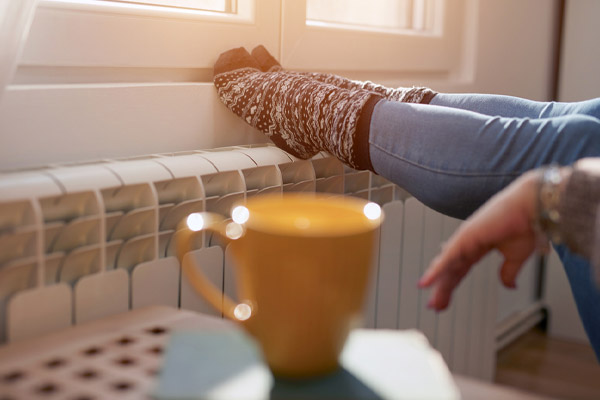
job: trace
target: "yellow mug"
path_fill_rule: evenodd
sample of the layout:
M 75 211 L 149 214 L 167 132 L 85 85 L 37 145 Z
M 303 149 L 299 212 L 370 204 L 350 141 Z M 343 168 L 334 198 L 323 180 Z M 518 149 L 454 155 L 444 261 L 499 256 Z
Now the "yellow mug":
M 229 239 L 236 270 L 237 293 L 241 303 L 236 303 L 226 296 L 195 268 L 188 268 L 185 273 L 196 290 L 227 317 L 241 323 L 259 343 L 266 361 L 274 375 L 289 378 L 303 378 L 330 373 L 338 367 L 338 358 L 351 328 L 359 321 L 368 281 L 376 232 L 383 218 L 381 209 L 377 204 L 350 197 L 295 193 L 257 196 L 249 199 L 246 204 L 233 209 L 231 223 L 215 213 L 192 213 L 179 227 L 177 250 L 180 261 L 190 248 L 194 233 L 207 229 L 218 232 Z

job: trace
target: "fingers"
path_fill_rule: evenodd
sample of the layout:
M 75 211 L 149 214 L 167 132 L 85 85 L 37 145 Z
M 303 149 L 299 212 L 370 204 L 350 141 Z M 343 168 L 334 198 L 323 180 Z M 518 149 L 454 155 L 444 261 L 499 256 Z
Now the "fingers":
M 453 292 L 474 265 L 491 250 L 496 247 L 494 243 L 482 239 L 478 225 L 467 222 L 453 235 L 436 258 L 431 263 L 429 267 L 423 275 L 418 284 L 422 288 L 433 287 L 433 291 L 428 304 L 429 307 L 439 311 L 444 309 L 448 306 Z M 514 271 L 516 264 L 508 263 L 509 268 L 505 271 L 507 282 L 514 284 L 514 280 L 518 271 Z
M 421 288 L 426 288 L 431 286 L 438 278 L 441 273 L 449 263 L 449 262 L 444 259 L 443 255 L 438 255 L 430 264 L 430 265 L 419 280 L 418 285 Z
M 470 268 L 461 265 L 460 269 L 462 271 L 458 276 L 448 271 L 444 271 L 434 283 L 432 293 L 426 307 L 439 311 L 446 309 L 450 303 L 453 292 L 460 283 Z M 502 265 L 500 271 L 500 278 L 506 288 L 516 289 L 516 279 L 523 263 L 519 261 L 505 261 Z M 428 287 L 429 285 L 422 285 L 419 281 L 420 287 Z
M 473 234 L 467 225 L 463 225 L 451 238 L 444 246 L 441 253 L 432 262 L 422 277 L 419 281 L 419 287 L 429 287 L 444 275 L 463 277 L 476 262 L 491 249 L 491 246 L 481 243 Z
M 505 260 L 502 265 L 500 271 L 500 279 L 506 288 L 516 288 L 516 279 L 525 261 L 534 253 L 536 246 L 536 239 L 534 234 L 524 234 L 503 242 L 498 246 L 498 250 L 503 254 Z
M 439 311 L 443 310 L 447 308 L 450 302 L 453 291 L 460 282 L 463 277 L 458 277 L 450 275 L 445 279 L 441 280 L 439 284 L 435 286 L 435 287 L 430 297 L 427 307 Z
M 503 254 L 505 261 L 501 268 L 500 277 L 505 286 L 512 288 L 516 287 L 515 280 L 524 261 L 531 255 L 535 248 L 535 233 L 530 224 L 535 211 L 537 176 L 533 174 L 527 174 L 493 197 L 464 223 L 451 237 L 439 256 L 435 258 L 419 282 L 420 287 L 432 287 L 433 291 L 429 305 L 439 310 L 448 306 L 452 292 L 474 264 L 492 249 L 497 249 Z
M 429 267 L 419 281 L 419 287 L 423 288 L 434 287 L 427 307 L 440 311 L 447 308 L 453 292 L 474 264 L 478 262 L 492 247 L 488 241 L 482 240 L 483 235 L 479 234 L 480 230 L 479 226 L 476 221 L 467 221 L 456 231 L 444 246 L 441 253 L 432 261 Z
M 500 278 L 504 286 L 511 289 L 516 289 L 516 278 L 519 272 L 522 265 L 522 262 L 509 261 L 505 261 L 502 265 L 500 271 Z
M 419 282 L 420 288 L 433 287 L 433 291 L 428 302 L 428 307 L 439 311 L 447 308 L 453 292 L 473 266 L 479 259 L 470 258 L 453 255 L 447 256 L 443 253 L 434 259 L 430 267 L 425 273 Z M 533 247 L 528 238 L 521 238 L 509 244 L 509 246 L 500 246 L 499 250 L 504 255 L 505 259 L 500 269 L 500 279 L 505 286 L 512 289 L 516 288 L 516 279 L 524 263 L 531 255 L 533 251 Z M 488 253 L 482 248 L 482 254 Z
M 448 263 L 440 257 L 433 261 L 431 266 L 418 283 L 421 288 L 433 286 L 434 288 L 427 306 L 439 311 L 444 309 L 448 306 L 453 291 L 460 283 L 463 278 L 468 272 L 472 264 L 464 259 L 456 259 Z

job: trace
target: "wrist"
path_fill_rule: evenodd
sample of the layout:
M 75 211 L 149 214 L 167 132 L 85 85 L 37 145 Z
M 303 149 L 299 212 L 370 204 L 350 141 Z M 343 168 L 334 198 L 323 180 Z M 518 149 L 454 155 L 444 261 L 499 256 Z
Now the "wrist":
M 562 216 L 560 210 L 561 202 L 565 190 L 566 184 L 571 173 L 571 167 L 559 167 L 556 165 L 551 165 L 537 170 L 537 198 L 536 225 L 541 232 L 545 235 L 546 240 L 550 240 L 554 243 L 562 243 L 564 239 L 561 230 Z

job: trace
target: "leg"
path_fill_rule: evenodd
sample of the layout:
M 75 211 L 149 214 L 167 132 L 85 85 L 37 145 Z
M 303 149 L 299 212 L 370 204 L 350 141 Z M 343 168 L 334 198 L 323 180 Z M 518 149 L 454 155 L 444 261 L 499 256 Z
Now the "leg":
M 524 171 L 552 162 L 569 164 L 582 157 L 600 155 L 600 120 L 588 116 L 574 115 L 543 119 L 525 119 L 495 117 L 455 108 L 387 101 L 367 90 L 348 90 L 292 73 L 278 72 L 266 73 L 257 68 L 256 61 L 245 52 L 238 50 L 223 54 L 215 67 L 215 85 L 222 101 L 235 113 L 251 125 L 265 132 L 278 146 L 302 158 L 309 157 L 319 151 L 326 150 L 356 168 L 356 161 L 370 157 L 369 167 L 403 187 L 426 204 L 446 214 L 465 218 L 491 196 Z M 598 319 L 578 293 L 584 283 L 577 276 L 569 274 L 585 327 L 596 326 Z M 569 259 L 563 258 L 566 270 L 573 268 Z M 600 343 L 592 342 L 599 349 Z
M 279 147 L 297 157 L 305 159 L 313 156 L 320 151 L 326 151 L 356 169 L 372 169 L 368 147 L 368 134 L 373 106 L 382 98 L 368 91 L 350 91 L 331 85 L 315 81 L 305 76 L 283 71 L 262 72 L 253 57 L 243 48 L 237 48 L 221 54 L 214 67 L 214 83 L 221 101 L 233 112 L 250 125 L 261 131 Z
M 464 218 L 523 172 L 551 162 L 569 164 L 582 157 L 600 155 L 600 120 L 590 116 L 574 115 L 540 119 L 496 117 L 454 108 L 383 100 L 368 90 L 349 90 L 315 80 L 304 75 L 277 69 L 273 72 L 262 72 L 260 64 L 243 49 L 235 49 L 221 56 L 215 67 L 215 85 L 222 101 L 246 122 L 262 131 L 280 147 L 301 158 L 308 158 L 320 151 L 326 150 L 354 168 L 371 169 L 403 187 L 430 207 L 449 215 Z
M 375 171 L 403 187 L 427 205 L 448 215 L 465 218 L 489 198 L 526 170 L 554 162 L 569 164 L 582 157 L 600 156 L 600 120 L 587 116 L 575 115 L 544 119 L 515 119 L 493 117 L 453 108 L 383 101 L 375 106 L 371 123 L 370 142 L 371 158 Z M 557 250 L 567 274 L 583 325 L 600 361 L 600 291 L 592 282 L 589 263 L 571 253 L 563 246 L 558 246 Z
M 423 87 L 399 88 L 390 88 L 368 81 L 355 81 L 333 74 L 314 72 L 297 72 L 289 71 L 287 72 L 307 76 L 314 80 L 333 85 L 349 90 L 367 90 L 377 94 L 388 100 L 405 102 L 429 104 L 449 107 L 472 111 L 491 116 L 541 119 L 576 114 L 588 115 L 600 119 L 600 98 L 577 102 L 566 103 L 533 101 L 511 96 L 483 94 L 456 94 L 438 93 L 428 88 Z M 262 46 L 257 46 L 251 53 L 263 71 L 279 71 L 283 69 L 274 57 Z
M 439 93 L 431 100 L 430 104 L 455 108 L 472 111 L 487 115 L 494 116 L 521 118 L 549 118 L 576 114 L 587 115 L 595 118 L 600 119 L 600 98 L 593 99 L 579 102 L 565 103 L 555 102 L 538 102 L 510 96 L 482 94 L 455 94 Z
M 600 305 L 600 289 L 594 283 L 592 276 L 592 269 L 589 263 L 571 252 L 563 245 L 554 247 L 562 262 L 566 272 L 582 323 L 599 362 L 600 360 L 600 310 L 597 306 Z
M 369 142 L 372 164 L 377 173 L 396 183 L 428 206 L 445 214 L 460 218 L 466 218 L 489 198 L 527 170 L 555 162 L 565 165 L 587 156 L 600 156 L 600 120 L 586 116 L 575 115 L 544 119 L 525 119 L 493 117 L 459 109 L 429 105 L 403 103 L 383 100 L 375 106 L 371 122 Z
M 305 76 L 316 81 L 336 86 L 343 89 L 354 91 L 361 91 L 365 90 L 378 95 L 388 100 L 415 103 L 429 103 L 436 94 L 433 90 L 425 87 L 410 87 L 390 88 L 368 81 L 355 81 L 333 74 L 314 72 L 307 72 L 285 71 L 288 73 Z M 276 59 L 261 45 L 252 50 L 252 55 L 260 66 L 261 70 L 266 72 L 275 71 L 284 71 L 282 67 Z
M 386 99 L 376 105 L 371 122 L 370 150 L 373 166 L 378 173 L 403 187 L 429 206 L 445 214 L 463 218 L 469 215 L 489 198 L 526 170 L 554 162 L 569 164 L 582 157 L 600 155 L 600 99 L 574 103 L 536 102 L 509 96 L 471 94 L 436 94 L 423 88 L 408 89 L 404 88 L 392 89 L 368 82 L 352 81 L 332 74 L 306 73 L 311 79 L 351 90 L 367 90 L 377 93 Z M 600 320 L 595 306 L 600 303 L 600 293 L 590 280 L 588 263 L 574 256 L 563 247 L 558 249 L 577 304 L 579 313 L 591 342 L 600 360 Z M 252 52 L 263 70 L 281 70 L 281 66 L 260 46 Z M 402 104 L 397 101 L 437 105 L 442 107 Z

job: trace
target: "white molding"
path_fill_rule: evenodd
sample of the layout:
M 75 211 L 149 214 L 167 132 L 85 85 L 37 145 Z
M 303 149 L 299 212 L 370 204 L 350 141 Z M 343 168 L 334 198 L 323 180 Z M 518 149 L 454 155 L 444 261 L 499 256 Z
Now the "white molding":
M 501 350 L 545 319 L 546 315 L 544 310 L 544 306 L 541 301 L 537 301 L 520 311 L 514 314 L 497 325 L 495 334 L 496 340 L 496 350 Z
M 56 0 L 44 0 L 38 8 L 20 64 L 28 66 L 142 67 L 165 68 L 212 68 L 218 54 L 233 47 L 245 46 L 251 47 L 261 43 L 272 49 L 278 49 L 280 8 L 280 0 L 245 0 L 237 15 L 214 12 L 170 9 L 165 7 L 135 5 L 123 3 Z
M 464 0 L 452 0 L 450 5 L 447 0 L 435 0 L 436 10 L 432 30 L 423 32 L 349 29 L 331 24 L 306 22 L 306 0 L 283 0 L 282 17 L 282 33 L 281 58 L 283 66 L 291 69 L 333 71 L 338 70 L 398 71 L 451 71 L 459 66 L 462 44 L 462 32 L 466 13 Z
M 121 15 L 142 16 L 163 18 L 186 19 L 201 20 L 213 22 L 237 22 L 254 23 L 254 5 L 252 0 L 239 2 L 235 13 L 227 13 L 205 10 L 196 10 L 180 8 L 164 7 L 157 5 L 148 5 L 124 2 L 121 3 L 117 2 L 90 0 L 40 0 L 39 8 L 44 9 L 50 9 L 68 11 L 75 11 Z

